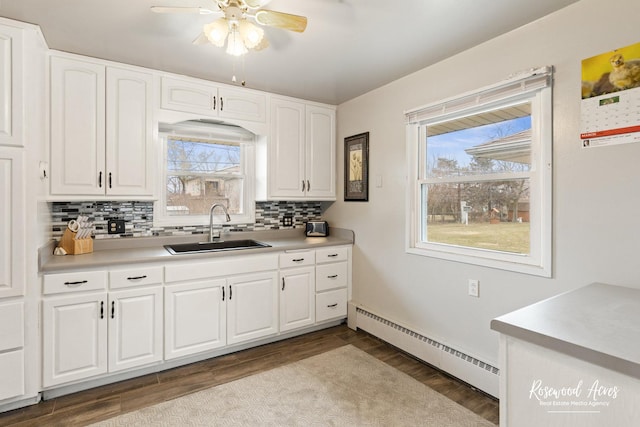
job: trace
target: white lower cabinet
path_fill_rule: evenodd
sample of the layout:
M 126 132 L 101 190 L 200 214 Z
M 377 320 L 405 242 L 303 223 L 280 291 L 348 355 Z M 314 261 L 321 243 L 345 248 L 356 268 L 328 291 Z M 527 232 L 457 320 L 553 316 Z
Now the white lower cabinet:
M 173 359 L 273 335 L 278 334 L 278 290 L 277 286 L 278 270 L 278 258 L 276 254 L 224 259 L 202 263 L 179 263 L 167 265 L 165 269 L 165 359 Z
M 59 298 L 48 298 L 43 301 L 43 386 L 48 387 L 97 375 L 107 373 L 107 296 L 106 292 L 67 296 Z
M 44 280 L 45 297 L 42 302 L 43 323 L 43 387 L 49 387 L 112 372 L 116 372 L 157 362 L 162 361 L 163 315 L 163 295 L 161 286 L 129 288 L 106 292 L 107 274 L 101 272 L 79 272 L 45 275 Z M 112 277 L 111 282 L 117 285 Z
M 280 277 L 280 330 L 283 332 L 305 326 L 312 325 L 316 321 L 315 312 L 315 269 L 312 265 L 308 267 L 291 268 L 281 270 Z
M 0 401 L 3 400 L 23 395 L 25 393 L 24 340 L 24 303 L 21 301 L 11 301 L 9 302 L 0 302 Z
M 226 280 L 220 279 L 165 286 L 165 359 L 172 359 L 209 350 L 217 349 L 226 345 Z
M 277 270 L 246 275 L 231 277 L 227 279 L 229 292 L 227 303 L 227 344 L 235 344 L 271 335 L 278 333 L 278 306 L 277 283 Z

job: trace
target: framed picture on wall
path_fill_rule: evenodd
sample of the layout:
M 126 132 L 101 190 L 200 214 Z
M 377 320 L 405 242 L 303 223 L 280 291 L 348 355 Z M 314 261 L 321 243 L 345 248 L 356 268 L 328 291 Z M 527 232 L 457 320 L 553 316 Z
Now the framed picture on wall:
M 344 196 L 344 201 L 368 201 L 368 163 L 369 141 L 369 132 L 359 134 L 345 138 L 344 149 L 344 154 L 345 168 L 344 175 L 345 179 Z

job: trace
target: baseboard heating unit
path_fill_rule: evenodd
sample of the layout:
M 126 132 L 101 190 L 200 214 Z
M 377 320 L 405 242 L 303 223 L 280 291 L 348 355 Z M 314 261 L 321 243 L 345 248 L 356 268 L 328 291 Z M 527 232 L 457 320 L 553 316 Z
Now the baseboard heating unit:
M 355 326 L 383 340 L 429 364 L 493 396 L 498 398 L 499 382 L 499 372 L 498 368 L 456 349 L 369 311 L 361 307 L 350 306 L 350 314 L 355 312 Z M 348 325 L 354 326 L 351 317 Z

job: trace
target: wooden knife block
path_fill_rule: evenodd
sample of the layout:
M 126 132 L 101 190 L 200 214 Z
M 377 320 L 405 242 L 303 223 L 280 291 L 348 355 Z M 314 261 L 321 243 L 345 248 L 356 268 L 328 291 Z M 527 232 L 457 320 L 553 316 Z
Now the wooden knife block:
M 77 233 L 73 232 L 67 228 L 64 233 L 58 247 L 62 247 L 68 254 L 73 254 L 75 255 L 93 252 L 93 239 L 89 237 L 81 239 L 76 239 L 75 237 Z

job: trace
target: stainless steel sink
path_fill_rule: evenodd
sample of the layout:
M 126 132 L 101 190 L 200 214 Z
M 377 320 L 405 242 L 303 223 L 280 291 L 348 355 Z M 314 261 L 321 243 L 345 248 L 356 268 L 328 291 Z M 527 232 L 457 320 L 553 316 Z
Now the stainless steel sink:
M 250 239 L 246 239 L 242 240 L 234 240 L 209 242 L 189 243 L 166 245 L 163 246 L 172 254 L 174 255 L 194 253 L 225 251 L 250 249 L 270 247 L 270 245 Z

